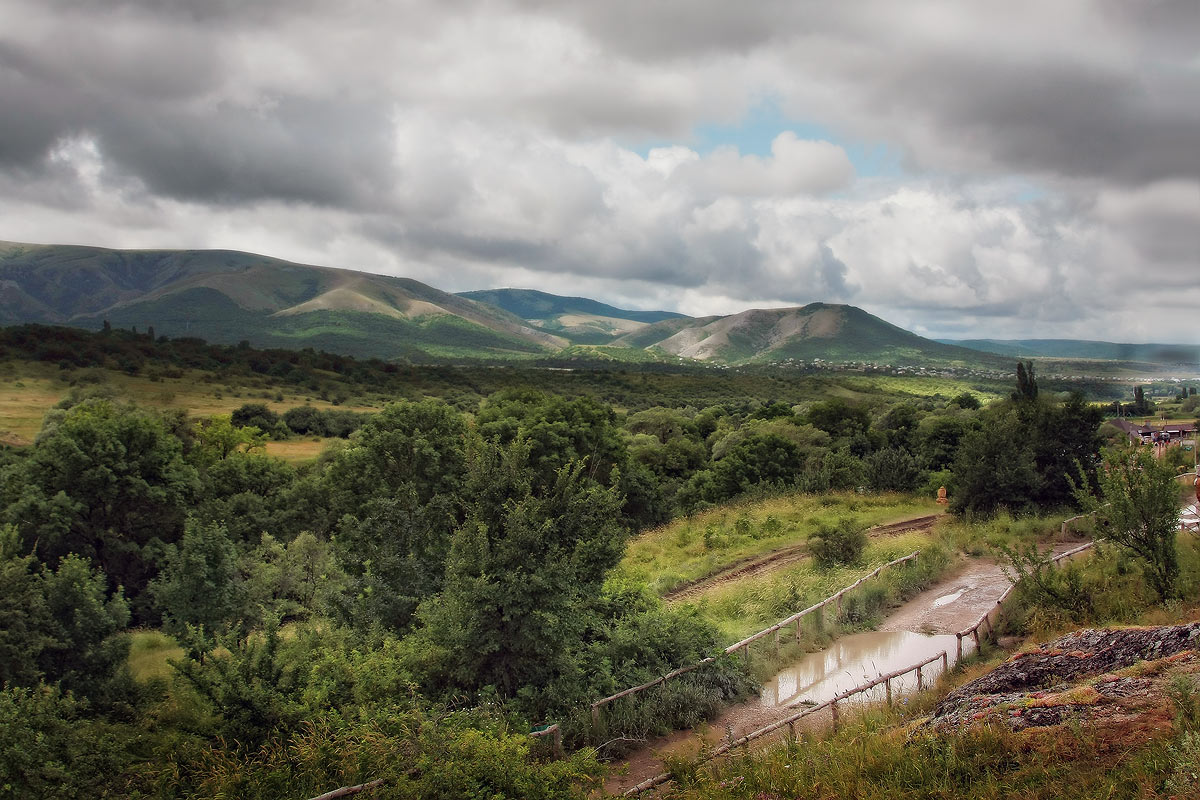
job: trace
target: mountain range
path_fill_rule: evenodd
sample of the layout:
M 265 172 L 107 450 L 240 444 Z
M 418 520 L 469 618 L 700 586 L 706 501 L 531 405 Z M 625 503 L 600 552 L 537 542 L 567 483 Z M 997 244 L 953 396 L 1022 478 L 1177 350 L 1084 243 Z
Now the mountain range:
M 0 326 L 33 322 L 98 329 L 106 321 L 117 327 L 153 327 L 157 334 L 196 337 L 219 343 L 246 341 L 260 347 L 313 348 L 363 357 L 422 362 L 452 359 L 524 359 L 555 356 L 613 361 L 691 361 L 730 365 L 776 363 L 816 359 L 928 366 L 997 366 L 1016 356 L 1039 355 L 1031 342 L 1007 343 L 990 340 L 943 342 L 923 338 L 853 306 L 815 303 L 801 307 L 749 310 L 726 316 L 691 317 L 668 311 L 630 311 L 583 297 L 564 297 L 527 289 L 494 289 L 451 294 L 411 279 L 286 261 L 245 252 L 220 250 L 119 250 L 77 245 L 47 245 L 0 242 Z
M 1013 340 L 984 339 L 962 340 L 938 339 L 939 342 L 1015 358 L 1045 358 L 1083 360 L 1106 360 L 1168 365 L 1188 365 L 1193 367 L 1200 363 L 1200 346 L 1190 345 L 1147 343 L 1132 344 L 1101 341 L 1066 339 L 1035 339 Z

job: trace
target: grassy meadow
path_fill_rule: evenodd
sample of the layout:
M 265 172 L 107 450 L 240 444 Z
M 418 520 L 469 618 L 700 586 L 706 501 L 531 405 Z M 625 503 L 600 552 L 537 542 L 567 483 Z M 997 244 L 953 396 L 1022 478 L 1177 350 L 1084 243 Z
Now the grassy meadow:
M 31 443 L 41 428 L 44 414 L 77 387 L 106 385 L 119 397 L 127 398 L 144 407 L 182 411 L 195 418 L 229 413 L 246 403 L 261 403 L 279 414 L 299 405 L 310 405 L 321 410 L 336 409 L 361 412 L 379 410 L 386 398 L 372 398 L 369 404 L 360 399 L 356 402 L 335 403 L 305 389 L 259 376 L 236 376 L 220 379 L 211 371 L 183 370 L 178 378 L 153 374 L 130 375 L 114 370 L 61 370 L 53 365 L 34 362 L 8 362 L 0 365 L 0 442 L 19 446 Z M 294 463 L 314 459 L 328 440 L 313 441 L 309 439 L 268 442 L 267 452 Z

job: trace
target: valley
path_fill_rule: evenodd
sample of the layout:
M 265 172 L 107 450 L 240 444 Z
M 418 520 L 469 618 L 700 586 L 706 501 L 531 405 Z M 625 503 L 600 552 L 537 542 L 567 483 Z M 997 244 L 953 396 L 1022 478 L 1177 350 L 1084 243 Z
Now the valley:
M 1167 477 L 1174 508 L 1183 447 L 1153 457 L 1104 419 L 1133 393 L 1126 382 L 1036 375 L 1031 361 L 1012 374 L 968 366 L 875 370 L 649 362 L 542 367 L 535 362 L 413 364 L 309 349 L 259 348 L 113 327 L 94 331 L 29 323 L 0 330 L 0 504 L 5 574 L 24 600 L 4 613 L 29 635 L 24 656 L 6 660 L 10 729 L 58 748 L 92 747 L 98 726 L 110 726 L 104 769 L 70 773 L 74 788 L 118 781 L 126 797 L 144 796 L 161 768 L 181 777 L 165 797 L 278 797 L 277 776 L 285 774 L 297 800 L 375 780 L 420 793 L 435 783 L 485 780 L 516 797 L 552 785 L 550 798 L 623 791 L 668 770 L 675 795 L 714 792 L 710 777 L 738 770 L 736 785 L 775 786 L 754 771 L 754 759 L 793 759 L 795 739 L 769 736 L 726 763 L 705 761 L 705 749 L 749 733 L 872 677 L 946 649 L 943 637 L 993 607 L 1014 573 L 1027 576 L 1004 607 L 1003 642 L 1024 647 L 1085 624 L 1188 621 L 1197 615 L 1200 551 L 1191 534 L 1180 534 L 1174 571 L 1152 573 L 1137 549 L 1106 547 L 1079 565 L 1048 567 L 1030 547 L 1061 548 L 1060 523 L 1080 497 L 1065 478 L 1072 466 L 1100 456 L 1133 458 L 1144 473 Z M 978 653 L 968 637 L 964 661 L 928 667 L 922 693 L 898 676 L 892 709 L 846 704 L 838 732 L 825 711 L 806 717 L 796 734 L 815 747 L 840 747 L 848 728 L 899 726 L 1001 657 L 986 637 Z M 1137 408 L 1185 420 L 1195 401 L 1184 382 L 1138 385 Z M 280 755 L 279 746 L 343 753 L 353 740 L 379 748 L 350 770 Z M 836 603 L 771 636 L 772 625 L 854 584 Z M 396 771 L 393 753 L 418 748 L 426 765 L 417 773 Z M 791 321 L 820 328 L 843 311 L 822 307 Z M 562 759 L 527 733 L 549 726 L 561 737 Z M 1164 724 L 1146 746 L 1176 747 L 1182 730 Z M 81 710 L 75 693 L 104 710 L 118 691 L 131 711 Z M 650 688 L 589 711 L 588 703 L 649 682 Z M 302 301 L 283 308 L 287 319 L 323 313 Z M 557 321 L 570 328 L 590 310 L 567 305 Z M 503 776 L 477 777 L 496 758 L 506 764 Z M 871 747 L 887 748 L 888 734 L 874 727 Z M 506 754 L 482 758 L 476 747 L 503 747 Z M 31 709 L 44 695 L 52 708 L 41 717 Z M 430 720 L 458 720 L 434 736 Z M 213 751 L 213 741 L 254 742 Z M 642 332 L 675 319 L 636 323 Z M 934 500 L 948 486 L 948 507 Z

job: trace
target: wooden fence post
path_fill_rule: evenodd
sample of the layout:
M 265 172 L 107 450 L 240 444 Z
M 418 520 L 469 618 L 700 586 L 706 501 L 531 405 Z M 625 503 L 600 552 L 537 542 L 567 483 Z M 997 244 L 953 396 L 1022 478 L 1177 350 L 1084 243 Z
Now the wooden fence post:
M 781 636 L 780 629 L 776 629 L 774 637 L 774 646 L 775 654 L 778 655 L 780 648 L 780 638 Z
M 892 693 L 891 679 L 890 677 L 885 680 L 886 696 L 886 701 L 889 706 L 893 704 Z
M 962 638 L 963 638 L 961 633 L 956 633 L 956 637 L 957 641 L 956 645 L 957 649 L 957 656 L 956 660 L 961 661 L 963 657 L 963 651 Z
M 942 654 L 943 669 L 944 673 L 947 673 L 949 668 L 948 665 L 948 653 L 944 650 Z
M 922 691 L 924 687 L 922 666 L 918 666 L 916 670 L 917 682 L 917 692 Z
M 832 725 L 835 732 L 837 730 L 839 721 L 839 714 L 836 699 L 831 702 Z
M 977 652 L 981 650 L 980 638 L 979 633 L 979 626 L 977 625 L 972 629 L 972 633 Z

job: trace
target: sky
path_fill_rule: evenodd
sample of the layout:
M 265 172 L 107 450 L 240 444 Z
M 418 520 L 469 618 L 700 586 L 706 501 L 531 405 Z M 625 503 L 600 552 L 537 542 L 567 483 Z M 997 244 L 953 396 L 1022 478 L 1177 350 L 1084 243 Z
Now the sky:
M 1194 0 L 858 0 L 851 2 L 688 0 L 3 0 L 0 4 L 0 240 L 142 248 L 228 248 L 299 261 L 411 277 L 450 291 L 510 286 L 586 296 L 626 307 L 705 315 L 818 301 L 853 304 L 924 335 L 952 338 L 1072 338 L 1200 343 L 1200 4 Z

